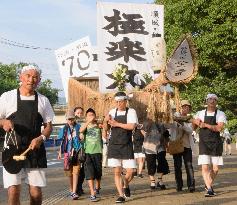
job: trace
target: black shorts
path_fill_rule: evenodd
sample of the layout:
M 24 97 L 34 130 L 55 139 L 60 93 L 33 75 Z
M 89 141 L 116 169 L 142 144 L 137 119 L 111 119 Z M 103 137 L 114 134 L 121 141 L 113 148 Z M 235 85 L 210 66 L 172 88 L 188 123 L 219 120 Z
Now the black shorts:
M 101 153 L 98 153 L 94 154 L 86 154 L 86 160 L 84 164 L 85 176 L 86 180 L 94 179 L 98 179 L 100 180 L 102 176 L 102 155 Z
M 147 167 L 148 171 L 148 175 L 154 176 L 156 172 L 159 173 L 163 173 L 165 175 L 169 173 L 170 172 L 169 169 L 168 163 L 166 159 L 166 153 L 167 152 L 163 151 L 156 154 L 146 154 Z M 157 163 L 156 161 L 157 159 Z

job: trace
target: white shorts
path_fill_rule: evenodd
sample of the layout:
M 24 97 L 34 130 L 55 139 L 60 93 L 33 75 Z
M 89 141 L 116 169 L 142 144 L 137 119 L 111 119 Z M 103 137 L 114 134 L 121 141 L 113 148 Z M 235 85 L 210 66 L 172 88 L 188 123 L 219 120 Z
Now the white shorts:
M 221 156 L 217 156 L 203 155 L 199 155 L 198 160 L 198 165 L 208 164 L 219 165 L 223 165 L 223 157 Z
M 6 171 L 4 167 L 3 168 L 3 178 L 4 188 L 8 188 L 13 185 L 20 185 L 22 180 L 23 179 L 24 179 L 26 184 L 28 184 L 32 186 L 41 187 L 45 187 L 46 185 L 46 178 L 44 169 L 36 168 L 38 169 L 30 168 L 22 168 L 20 172 L 16 174 L 12 174 Z
M 134 153 L 134 158 L 145 158 L 145 154 L 143 153 Z
M 108 161 L 108 166 L 111 167 L 116 167 L 131 168 L 136 168 L 136 163 L 134 159 L 121 159 L 109 158 Z

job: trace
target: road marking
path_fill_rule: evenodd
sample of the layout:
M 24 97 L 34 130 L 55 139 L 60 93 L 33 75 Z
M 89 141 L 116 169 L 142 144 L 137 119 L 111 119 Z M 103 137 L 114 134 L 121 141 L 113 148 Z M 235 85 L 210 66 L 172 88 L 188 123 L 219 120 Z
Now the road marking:
M 57 164 L 61 164 L 63 162 L 48 162 L 47 165 L 50 166 Z
M 66 199 L 69 193 L 69 190 L 67 189 L 65 189 L 63 190 L 60 192 L 59 192 L 52 196 L 46 199 L 42 202 L 42 205 L 49 205 L 58 204 L 56 203 L 64 199 L 65 197 Z

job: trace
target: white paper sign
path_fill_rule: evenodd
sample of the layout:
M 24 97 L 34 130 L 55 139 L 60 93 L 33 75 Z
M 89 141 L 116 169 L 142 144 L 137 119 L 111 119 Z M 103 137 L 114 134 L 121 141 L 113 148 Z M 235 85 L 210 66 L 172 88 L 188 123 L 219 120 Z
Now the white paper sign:
M 150 42 L 152 38 L 164 38 L 164 5 L 148 4 L 106 3 L 102 2 L 97 2 L 97 38 L 99 53 L 99 79 L 100 91 L 104 93 L 107 92 L 111 92 L 117 90 L 118 84 L 113 74 L 118 64 L 122 64 L 128 67 L 126 74 L 126 89 L 128 90 L 138 86 L 141 88 L 145 87 L 145 81 L 142 75 L 147 74 L 154 75 L 151 63 L 154 67 L 154 60 L 152 60 L 152 51 Z
M 185 39 L 175 51 L 171 57 L 167 65 L 167 68 L 166 75 L 169 80 L 173 82 L 176 82 L 184 80 L 188 78 L 193 74 L 194 70 L 194 66 L 192 57 L 189 45 L 187 40 Z
M 151 66 L 154 71 L 160 70 L 158 71 L 160 71 L 165 69 L 166 63 L 166 46 L 165 41 L 164 39 L 160 37 L 161 38 L 153 38 L 150 40 L 151 54 L 152 54 L 151 59 Z
M 67 102 L 68 94 L 68 81 L 70 77 L 98 77 L 98 72 L 97 65 L 96 63 L 92 63 L 94 58 L 91 51 L 91 45 L 89 37 L 85 37 L 56 50 L 55 53 L 59 68 L 63 86 L 65 95 Z

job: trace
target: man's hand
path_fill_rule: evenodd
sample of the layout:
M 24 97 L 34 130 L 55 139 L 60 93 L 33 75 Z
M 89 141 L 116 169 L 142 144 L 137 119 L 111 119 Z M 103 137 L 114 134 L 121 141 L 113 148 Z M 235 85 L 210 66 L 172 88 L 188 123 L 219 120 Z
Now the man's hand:
M 192 123 L 198 126 L 198 128 L 201 124 L 203 122 L 199 119 L 194 119 L 193 118 Z
M 10 120 L 8 120 L 4 119 L 3 121 L 2 119 L 1 125 L 2 123 L 2 128 L 7 132 L 8 132 L 14 129 L 14 125 L 12 121 Z
M 32 150 L 37 149 L 38 149 L 43 142 L 43 140 L 42 136 L 38 136 L 40 137 L 34 138 L 31 142 L 30 147 Z
M 208 124 L 207 124 L 203 122 L 201 122 L 199 126 L 201 128 L 208 128 Z
M 118 127 L 119 124 L 120 123 L 115 120 L 112 119 L 108 121 L 108 125 L 109 124 L 113 127 Z

